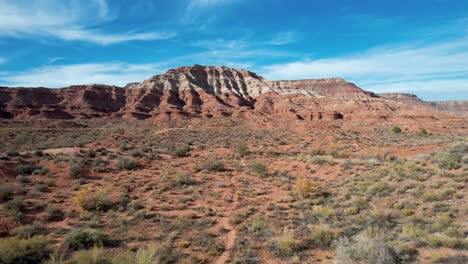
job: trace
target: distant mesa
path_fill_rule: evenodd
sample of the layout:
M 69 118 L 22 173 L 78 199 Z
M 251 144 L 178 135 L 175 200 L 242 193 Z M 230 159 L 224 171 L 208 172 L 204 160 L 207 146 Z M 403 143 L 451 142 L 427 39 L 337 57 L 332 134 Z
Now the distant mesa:
M 0 118 L 7 119 L 35 117 L 33 118 L 63 119 L 113 117 L 141 119 L 167 120 L 185 118 L 211 118 L 232 116 L 242 118 L 255 118 L 264 117 L 293 119 L 309 121 L 330 121 L 334 120 L 349 121 L 366 119 L 371 120 L 408 118 L 417 119 L 446 118 L 446 114 L 466 116 L 468 112 L 468 101 L 440 102 L 425 102 L 412 94 L 396 93 L 376 94 L 364 90 L 341 78 L 294 80 L 268 80 L 248 70 L 230 68 L 223 66 L 210 66 L 194 65 L 171 69 L 142 82 L 130 83 L 123 87 L 104 85 L 76 85 L 59 89 L 39 88 L 18 88 L 0 87 Z

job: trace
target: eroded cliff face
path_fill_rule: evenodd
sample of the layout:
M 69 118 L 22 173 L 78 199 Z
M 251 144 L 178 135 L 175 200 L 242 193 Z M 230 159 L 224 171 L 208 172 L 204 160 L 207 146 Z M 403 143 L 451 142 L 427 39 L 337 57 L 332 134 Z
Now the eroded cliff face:
M 105 116 L 118 111 L 125 105 L 125 90 L 121 87 L 101 85 L 84 85 L 82 86 L 72 86 L 60 89 L 36 88 L 14 88 L 0 87 L 0 117 L 6 118 L 27 117 L 42 117 L 56 119 L 69 119 L 77 117 L 86 117 L 84 118 Z
M 165 120 L 189 117 L 221 117 L 225 116 L 254 117 L 269 116 L 275 118 L 290 118 L 317 121 L 318 120 L 340 120 L 383 119 L 407 117 L 416 118 L 434 118 L 434 114 L 427 109 L 427 105 L 409 102 L 423 101 L 414 96 L 393 94 L 377 95 L 363 90 L 355 85 L 340 78 L 309 80 L 277 81 L 267 80 L 251 71 L 222 67 L 195 65 L 168 70 L 165 74 L 156 75 L 149 79 L 139 83 L 130 83 L 125 88 L 103 85 L 90 85 L 74 86 L 58 89 L 36 88 L 14 88 L 0 87 L 0 118 L 19 118 L 38 117 L 62 119 L 116 116 L 126 118 Z

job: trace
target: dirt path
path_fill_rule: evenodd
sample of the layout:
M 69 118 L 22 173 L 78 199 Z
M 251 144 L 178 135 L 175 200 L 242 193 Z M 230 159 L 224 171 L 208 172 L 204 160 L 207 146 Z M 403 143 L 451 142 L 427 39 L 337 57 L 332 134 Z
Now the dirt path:
M 221 255 L 214 263 L 219 264 L 223 264 L 228 263 L 230 257 L 238 235 L 235 227 L 231 225 L 231 221 L 235 216 L 238 212 L 237 210 L 239 202 L 238 199 L 238 192 L 239 188 L 235 181 L 238 178 L 235 176 L 231 178 L 232 188 L 234 197 L 234 201 L 226 208 L 226 216 L 221 219 L 218 226 L 220 226 L 229 231 L 224 237 L 224 241 L 225 251 Z M 288 192 L 278 187 L 274 186 L 267 187 L 272 191 L 268 195 L 265 200 L 265 202 L 257 206 L 257 211 L 252 215 L 248 218 L 252 218 L 266 211 L 266 209 L 270 203 L 274 203 L 284 197 Z
M 224 238 L 224 245 L 225 251 L 221 255 L 215 262 L 217 264 L 223 264 L 228 262 L 234 244 L 237 237 L 237 233 L 235 229 L 236 228 L 231 225 L 230 221 L 234 214 L 239 203 L 238 195 L 238 189 L 235 183 L 236 175 L 230 179 L 233 188 L 232 197 L 234 197 L 234 201 L 227 206 L 226 209 L 227 215 L 219 221 L 219 225 L 223 227 L 224 229 L 229 231 Z

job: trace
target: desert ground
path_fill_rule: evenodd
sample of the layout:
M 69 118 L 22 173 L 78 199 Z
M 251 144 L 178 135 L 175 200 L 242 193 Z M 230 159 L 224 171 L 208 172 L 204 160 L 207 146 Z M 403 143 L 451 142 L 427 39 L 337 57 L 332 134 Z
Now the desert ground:
M 62 120 L 1 120 L 0 133 L 0 263 L 464 263 L 468 262 L 467 237 L 468 124 L 464 122 L 364 122 L 283 120 L 245 120 L 233 118 L 201 118 L 160 122 L 113 118 Z

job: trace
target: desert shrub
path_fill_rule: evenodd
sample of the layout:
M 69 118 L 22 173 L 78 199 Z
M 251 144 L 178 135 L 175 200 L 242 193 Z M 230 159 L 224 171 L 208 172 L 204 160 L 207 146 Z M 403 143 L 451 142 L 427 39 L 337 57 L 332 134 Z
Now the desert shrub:
M 94 191 L 88 188 L 83 188 L 77 192 L 73 198 L 73 203 L 83 210 L 91 211 L 93 210 L 100 211 L 104 211 L 108 210 L 111 206 L 111 202 L 109 201 L 107 191 L 105 190 Z
M 468 263 L 468 256 L 461 254 L 455 254 L 455 255 L 439 257 L 439 258 L 434 259 L 434 263 L 454 264 L 464 264 Z
M 102 159 L 98 157 L 99 158 L 94 159 L 92 163 L 92 170 L 95 172 L 103 172 L 105 168 L 104 169 L 104 165 L 105 165 L 103 160 Z
M 463 155 L 461 160 L 463 164 L 468 164 L 468 154 L 465 154 L 464 157 Z
M 337 232 L 330 228 L 330 227 L 324 225 L 320 225 L 318 226 L 313 226 L 315 227 L 311 230 L 310 237 L 310 243 L 316 247 L 327 248 L 331 246 L 333 241 L 337 238 Z
M 154 245 L 149 245 L 151 246 L 139 248 L 135 256 L 135 263 L 138 264 L 149 264 L 158 263 L 157 260 L 157 247 Z
M 296 179 L 295 188 L 296 192 L 299 197 L 303 198 L 307 198 L 311 196 L 317 188 L 316 184 L 310 180 L 309 180 L 305 178 L 298 178 Z
M 70 260 L 68 263 L 71 264 L 111 264 L 111 261 L 105 256 L 103 248 L 95 246 L 91 249 L 78 251 L 75 254 Z
M 441 169 L 449 169 L 447 170 L 457 169 L 461 167 L 460 162 L 461 164 L 461 157 L 460 157 L 455 153 L 443 152 L 439 152 L 435 157 L 436 161 Z
M 20 239 L 15 237 L 7 238 L 0 238 L 0 263 L 7 264 L 19 264 L 40 263 L 46 259 L 50 253 L 49 243 L 46 237 L 42 236 L 37 236 L 27 239 Z
M 26 239 L 30 238 L 34 235 L 38 234 L 38 233 L 41 228 L 40 224 L 37 222 L 32 223 L 34 224 L 30 224 L 19 226 L 15 228 L 11 231 L 12 234 L 18 236 L 19 238 Z
M 42 192 L 46 192 L 48 190 L 48 186 L 45 184 L 35 184 L 34 187 L 37 191 Z
M 115 254 L 114 255 L 111 259 L 111 263 L 114 264 L 138 264 L 138 263 L 134 261 L 135 257 L 135 255 L 133 252 L 127 251 L 122 251 L 124 252 L 119 252 Z
M 69 176 L 73 178 L 79 178 L 84 176 L 83 174 L 84 164 L 84 160 L 82 159 L 72 158 L 74 159 L 70 159 L 69 164 Z
M 435 163 L 436 162 L 441 169 L 446 169 L 450 170 L 454 169 L 458 169 L 462 166 L 463 158 L 468 152 L 468 144 L 464 143 L 456 145 L 455 145 L 445 150 L 440 151 L 435 154 L 432 159 Z
M 119 170 L 131 170 L 135 169 L 138 165 L 137 161 L 133 159 L 123 158 L 125 157 L 119 157 L 117 166 Z
M 46 208 L 44 216 L 44 219 L 50 221 L 59 221 L 63 220 L 64 214 L 62 210 L 61 209 L 50 204 L 46 207 Z
M 394 128 L 393 126 L 391 130 L 393 133 L 397 133 L 397 134 L 402 132 L 401 128 L 397 126 L 394 126 Z
M 14 199 L 10 201 L 5 205 L 5 209 L 11 214 L 15 214 L 20 213 L 24 206 L 24 201 L 22 197 L 15 197 Z
M 191 177 L 185 174 L 176 174 L 173 181 L 174 185 L 178 187 L 184 187 L 182 186 L 192 185 L 196 183 Z
M 293 231 L 288 229 L 284 229 L 277 237 L 273 242 L 270 247 L 275 255 L 282 257 L 290 256 L 301 248 L 301 244 L 300 241 L 295 238 Z
M 5 200 L 12 194 L 13 190 L 12 186 L 8 184 L 4 184 L 0 186 L 0 201 Z
M 136 200 L 132 202 L 127 206 L 132 210 L 135 211 L 137 211 L 145 208 L 143 204 L 142 200 Z
M 137 149 L 135 150 L 133 150 L 130 154 L 131 156 L 135 158 L 139 158 L 144 156 L 144 153 L 141 151 Z
M 336 216 L 336 212 L 332 207 L 326 206 L 319 205 L 312 207 L 312 208 L 311 212 L 313 216 L 315 216 L 319 219 L 330 219 Z
M 459 242 L 457 238 L 451 237 L 443 233 L 434 233 L 427 236 L 427 243 L 432 247 L 443 247 L 454 248 L 458 246 Z
M 86 153 L 84 153 L 86 157 L 91 158 L 97 157 L 96 156 L 96 151 L 93 149 L 89 149 L 84 152 Z
M 249 149 L 247 144 L 243 141 L 239 141 L 236 145 L 235 147 L 235 151 L 240 157 L 244 157 L 245 156 L 249 153 Z
M 373 196 L 377 195 L 380 196 L 385 196 L 393 192 L 393 187 L 389 184 L 386 182 L 379 182 L 370 186 L 369 189 L 368 193 Z
M 18 164 L 16 168 L 16 172 L 20 175 L 24 176 L 26 175 L 30 175 L 35 171 L 40 169 L 41 168 L 33 164 Z
M 426 129 L 425 128 L 421 128 L 418 133 L 421 135 L 428 135 L 428 133 Z
M 408 224 L 410 225 L 406 225 L 403 227 L 403 231 L 402 233 L 403 237 L 408 238 L 412 241 L 417 245 L 422 245 L 426 244 L 427 238 L 429 234 L 428 231 L 421 227 L 417 225 L 413 224 Z
M 203 165 L 203 169 L 212 172 L 220 172 L 225 171 L 225 167 L 224 162 L 223 162 L 219 160 L 210 160 Z
M 174 149 L 173 154 L 178 157 L 187 157 L 190 151 L 191 151 L 191 147 L 188 145 L 183 145 L 185 146 L 180 146 Z
M 350 160 L 345 160 L 341 165 L 340 163 L 340 167 L 344 170 L 350 170 L 353 166 L 354 165 L 352 161 Z
M 383 239 L 383 236 L 370 236 L 365 233 L 361 233 L 352 239 L 344 238 L 339 239 L 336 243 L 336 262 L 345 264 L 362 263 L 385 264 L 390 264 L 397 263 L 398 259 L 394 249 L 390 245 L 390 244 Z
M 109 239 L 107 235 L 97 230 L 91 230 L 75 229 L 66 235 L 64 242 L 67 246 L 73 249 L 88 249 L 95 246 L 101 247 L 109 244 Z
M 267 171 L 267 166 L 264 162 L 260 161 L 255 161 L 250 164 L 250 169 L 255 173 L 259 175 L 266 175 Z
M 263 233 L 268 226 L 268 224 L 264 217 L 255 217 L 252 221 L 250 225 L 249 229 L 252 233 L 256 235 L 260 235 L 263 234 Z

